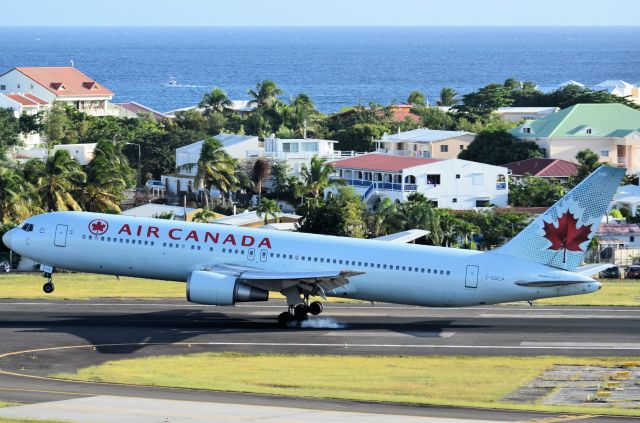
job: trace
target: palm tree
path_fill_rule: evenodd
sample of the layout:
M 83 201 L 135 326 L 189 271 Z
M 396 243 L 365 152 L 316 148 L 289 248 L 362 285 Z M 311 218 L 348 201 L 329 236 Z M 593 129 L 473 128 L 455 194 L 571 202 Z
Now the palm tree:
M 385 198 L 379 203 L 375 212 L 371 214 L 370 226 L 371 236 L 376 237 L 386 235 L 396 227 L 394 220 L 396 218 L 398 210 L 396 205 L 390 198 Z
M 224 150 L 221 142 L 213 138 L 208 138 L 203 141 L 200 157 L 196 165 L 197 169 L 195 180 L 196 187 L 204 187 L 206 202 L 208 207 L 208 198 L 207 194 L 211 187 L 214 187 L 220 191 L 222 195 L 222 202 L 225 203 L 225 196 L 238 184 L 238 179 L 235 174 L 236 164 L 235 160 Z M 192 163 L 179 167 L 180 171 L 188 170 L 189 172 L 193 167 Z
M 256 210 L 258 218 L 264 216 L 264 225 L 268 224 L 269 219 L 270 215 L 276 222 L 279 222 L 279 214 L 281 211 L 280 207 L 277 201 L 272 199 L 267 198 L 263 198 L 258 205 Z
M 43 163 L 40 165 L 33 163 L 32 169 L 37 170 L 35 177 L 36 183 L 35 183 L 38 194 L 46 211 L 64 211 L 71 210 L 80 211 L 81 209 L 77 199 L 78 198 L 86 179 L 86 175 L 78 162 L 73 159 L 68 151 L 64 150 L 58 150 Z
M 30 216 L 38 208 L 32 201 L 34 190 L 33 186 L 24 179 L 19 169 L 5 164 L 0 167 L 0 223 L 5 224 L 12 222 L 18 222 L 23 220 Z
M 259 158 L 254 162 L 253 170 L 252 179 L 255 185 L 257 193 L 260 199 L 262 191 L 262 186 L 269 176 L 271 171 L 271 167 L 269 162 L 263 158 Z
M 226 92 L 222 89 L 218 87 L 214 87 L 210 93 L 206 93 L 199 104 L 199 108 L 200 107 L 205 109 L 205 116 L 213 112 L 223 113 L 226 109 L 226 108 L 232 104 L 232 102 L 228 97 Z
M 259 108 L 267 107 L 272 105 L 278 96 L 283 94 L 283 90 L 277 87 L 276 83 L 270 80 L 265 80 L 261 83 L 256 84 L 255 90 L 249 89 L 248 94 L 254 99 L 250 101 L 250 104 L 255 105 Z
M 204 207 L 201 211 L 195 213 L 192 219 L 193 222 L 206 223 L 207 223 L 216 217 L 216 213 L 212 211 L 209 210 L 208 207 Z
M 332 165 L 326 163 L 326 160 L 316 155 L 312 157 L 309 168 L 304 164 L 302 165 L 300 173 L 301 181 L 304 187 L 305 192 L 311 195 L 313 198 L 318 199 L 325 189 L 330 186 L 344 185 L 347 183 L 342 179 L 330 178 L 334 171 L 334 169 Z
M 83 190 L 82 203 L 84 209 L 90 211 L 110 211 L 120 213 L 120 208 L 119 204 L 122 198 L 122 194 L 125 189 L 133 184 L 133 171 L 129 165 L 128 160 L 122 152 L 120 146 L 113 142 L 104 140 L 98 142 L 94 152 L 94 157 L 87 167 L 87 184 Z
M 437 101 L 437 106 L 446 106 L 448 107 L 456 105 L 460 102 L 457 97 L 458 93 L 453 89 L 448 87 L 445 87 L 441 90 L 439 98 Z

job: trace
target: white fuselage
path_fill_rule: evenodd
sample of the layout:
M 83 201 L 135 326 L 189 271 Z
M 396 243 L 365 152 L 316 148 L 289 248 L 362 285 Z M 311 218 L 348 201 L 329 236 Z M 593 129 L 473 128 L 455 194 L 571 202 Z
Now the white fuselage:
M 25 222 L 33 225 L 32 230 L 13 229 L 4 240 L 14 251 L 43 264 L 76 271 L 186 282 L 192 272 L 221 265 L 236 265 L 266 271 L 282 272 L 340 270 L 364 272 L 360 275 L 349 277 L 349 284 L 326 294 L 365 300 L 438 307 L 471 306 L 586 293 L 597 291 L 601 285 L 591 278 L 493 252 L 485 253 L 467 250 L 299 233 L 283 232 L 230 226 L 79 212 L 55 212 L 32 217 Z M 571 280 L 579 283 L 549 287 L 526 287 L 515 284 L 521 281 L 541 280 Z

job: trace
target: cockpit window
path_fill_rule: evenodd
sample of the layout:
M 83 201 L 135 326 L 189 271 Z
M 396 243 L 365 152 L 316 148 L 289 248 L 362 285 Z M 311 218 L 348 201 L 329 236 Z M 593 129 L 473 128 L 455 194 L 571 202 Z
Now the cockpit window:
M 33 231 L 34 227 L 34 225 L 29 223 L 24 223 L 21 227 L 24 231 L 29 232 Z

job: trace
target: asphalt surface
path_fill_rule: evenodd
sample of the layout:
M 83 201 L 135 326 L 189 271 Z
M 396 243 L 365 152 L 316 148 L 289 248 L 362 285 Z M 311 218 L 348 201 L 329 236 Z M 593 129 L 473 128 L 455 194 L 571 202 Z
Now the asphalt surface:
M 241 305 L 234 307 L 209 307 L 178 301 L 123 301 L 109 300 L 75 301 L 0 300 L 0 401 L 34 403 L 102 395 L 290 407 L 324 410 L 506 421 L 548 419 L 549 414 L 442 407 L 430 407 L 329 400 L 316 400 L 191 390 L 58 381 L 45 377 L 53 373 L 67 372 L 109 360 L 161 354 L 178 354 L 206 351 L 231 351 L 330 354 L 504 355 L 640 356 L 640 308 L 509 306 L 456 309 L 431 309 L 383 304 L 327 304 L 324 313 L 308 322 L 309 327 L 279 328 L 274 321 L 277 314 L 285 309 L 284 303 L 276 301 L 254 305 Z M 617 418 L 591 417 L 589 421 L 622 421 Z

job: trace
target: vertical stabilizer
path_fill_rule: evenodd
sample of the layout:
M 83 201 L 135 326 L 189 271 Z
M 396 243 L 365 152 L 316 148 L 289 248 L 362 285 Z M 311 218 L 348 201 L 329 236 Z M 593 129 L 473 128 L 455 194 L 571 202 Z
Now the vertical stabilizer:
M 590 241 L 597 231 L 602 218 L 607 211 L 625 173 L 625 169 L 602 166 L 596 170 L 511 240 L 493 252 L 570 271 L 574 271 L 579 267 Z

